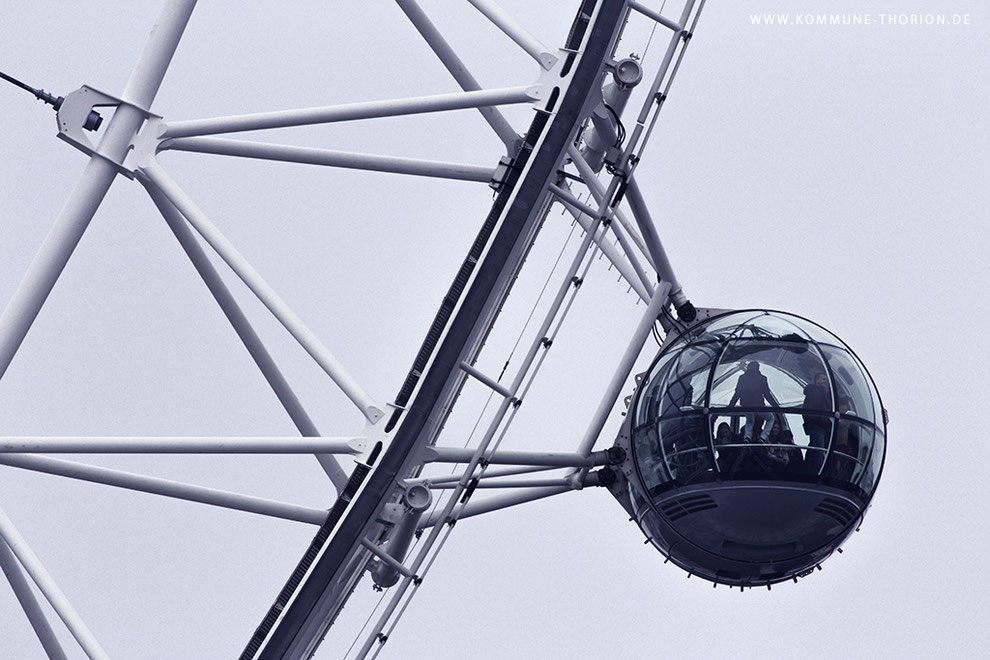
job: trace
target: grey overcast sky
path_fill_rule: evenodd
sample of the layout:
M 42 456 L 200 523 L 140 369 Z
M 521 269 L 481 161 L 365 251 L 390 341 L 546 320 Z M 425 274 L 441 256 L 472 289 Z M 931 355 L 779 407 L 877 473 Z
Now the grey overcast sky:
M 891 418 L 886 468 L 865 525 L 818 574 L 771 591 L 716 589 L 666 564 L 604 490 L 577 492 L 460 523 L 382 656 L 389 658 L 791 657 L 986 657 L 990 579 L 983 567 L 989 540 L 985 404 L 990 363 L 980 332 L 987 328 L 990 9 L 982 2 L 755 0 L 746 3 L 712 1 L 708 4 L 638 173 L 679 279 L 698 306 L 785 309 L 818 321 L 847 341 L 871 370 Z M 120 178 L 109 194 L 0 385 L 0 435 L 292 435 L 294 429 L 141 188 Z M 161 163 L 379 401 L 394 396 L 447 286 L 492 201 L 483 185 L 169 152 Z M 221 658 L 237 656 L 311 539 L 316 528 L 0 467 L 0 503 L 112 657 L 120 658 Z M 168 120 L 456 91 L 453 82 L 391 1 L 243 3 L 203 0 L 195 12 L 153 109 Z M 86 84 L 119 95 L 158 11 L 158 2 L 68 3 L 42 0 L 0 4 L 0 69 L 60 95 Z M 506 446 L 567 449 L 580 435 L 643 308 L 601 261 L 597 263 L 537 387 L 521 411 Z M 56 138 L 54 115 L 25 92 L 0 86 L 0 301 L 8 301 L 86 162 L 84 156 Z M 280 131 L 260 139 L 494 166 L 501 146 L 475 111 Z M 78 457 L 74 459 L 319 507 L 331 505 L 330 486 L 313 457 Z M 342 436 L 361 429 L 360 416 L 242 286 L 226 277 L 323 433 Z M 422 0 L 484 86 L 528 85 L 538 68 L 462 1 Z M 501 367 L 571 227 L 555 209 L 481 362 L 487 368 Z M 505 0 L 502 4 L 549 46 L 562 45 L 577 2 Z M 0 658 L 44 656 L 10 589 L 0 582 Z M 341 658 L 378 599 L 365 580 L 316 657 Z M 665 34 L 636 19 L 620 49 L 656 67 Z M 480 412 L 484 393 L 468 390 L 444 433 L 445 444 L 463 444 Z M 872 25 L 804 25 L 807 13 L 867 15 Z M 912 25 L 911 15 L 945 15 L 947 25 Z M 521 130 L 532 111 L 516 107 L 508 114 Z M 763 14 L 784 14 L 790 25 L 765 25 Z M 610 444 L 618 427 L 618 410 L 600 442 Z M 81 654 L 70 637 L 58 633 L 73 658 Z

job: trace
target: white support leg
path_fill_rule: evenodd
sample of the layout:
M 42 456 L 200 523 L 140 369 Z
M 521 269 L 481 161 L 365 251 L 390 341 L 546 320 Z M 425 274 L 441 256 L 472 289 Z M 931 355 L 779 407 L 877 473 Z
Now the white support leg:
M 326 518 L 326 510 L 292 504 L 154 477 L 48 457 L 23 454 L 0 454 L 0 464 L 18 468 L 168 497 L 309 524 L 321 525 Z
M 2 377 L 69 259 L 116 175 L 113 165 L 97 156 L 90 160 L 76 186 L 0 318 L 0 377 Z
M 608 386 L 576 451 L 579 455 L 590 455 L 593 448 L 603 429 L 611 411 L 631 373 L 632 369 L 653 329 L 661 310 L 668 301 L 670 288 L 669 283 L 662 283 L 655 290 L 651 300 L 633 334 Z M 579 479 L 574 480 L 575 487 L 579 487 L 587 468 L 582 468 Z
M 169 0 L 164 7 L 121 97 L 138 107 L 122 104 L 117 108 L 98 147 L 99 153 L 105 155 L 91 158 L 77 184 L 0 318 L 0 379 L 5 372 L 117 174 L 117 170 L 111 160 L 122 161 L 130 143 L 145 119 L 142 109 L 150 107 L 183 31 L 195 4 L 195 0 Z
M 16 558 L 5 541 L 0 540 L 0 567 L 6 576 L 13 590 L 37 636 L 46 654 L 50 659 L 59 660 L 67 660 L 67 657 L 57 639 L 43 611 L 23 574 L 22 570 Z
M 413 572 L 421 575 L 420 569 L 437 542 L 443 530 L 435 521 L 456 521 L 460 515 L 472 502 L 458 506 L 461 496 L 489 448 L 510 407 L 511 398 L 504 398 L 484 435 L 474 450 L 468 463 L 448 500 L 440 511 L 435 511 L 429 518 L 432 522 L 421 526 L 433 527 L 420 546 L 420 550 L 410 565 Z M 537 333 L 522 361 L 508 389 L 517 392 L 521 391 L 523 398 L 529 387 L 524 382 L 540 348 L 561 308 L 569 290 L 573 288 L 573 279 L 591 246 L 593 237 L 598 228 L 597 224 L 584 237 Z M 394 594 L 358 653 L 358 657 L 366 657 L 377 635 L 381 631 L 408 589 L 414 583 L 407 577 L 395 589 Z M 571 490 L 575 487 L 570 484 L 566 486 L 528 490 L 523 493 L 512 493 L 514 503 L 533 500 Z M 541 363 L 546 354 L 545 350 L 537 366 Z M 502 504 L 496 508 L 502 508 L 511 504 Z M 442 540 L 436 551 L 444 544 Z M 503 427 L 503 434 L 508 425 Z
M 155 188 L 146 185 L 147 191 L 180 244 L 251 356 L 299 432 L 303 437 L 319 437 L 320 433 L 255 331 L 177 209 Z M 348 482 L 348 476 L 334 457 L 327 454 L 315 454 L 318 460 L 339 494 Z
M 569 478 L 559 476 L 536 479 L 488 479 L 480 480 L 473 488 L 480 489 L 514 489 L 536 487 L 554 487 L 563 486 L 572 487 Z M 443 490 L 456 488 L 456 484 L 444 483 L 431 484 L 431 488 Z
M 629 0 L 627 5 L 631 8 L 679 34 L 683 28 L 674 21 L 663 16 L 659 13 L 645 6 L 636 0 Z
M 86 626 L 67 599 L 36 556 L 31 550 L 1 507 L 0 510 L 0 542 L 5 542 L 37 585 L 87 655 L 92 660 L 109 660 L 109 657 Z
M 155 161 L 139 169 L 140 173 L 164 195 L 183 215 L 311 356 L 371 423 L 375 423 L 385 415 L 382 410 L 350 375 L 333 355 L 209 220 L 206 216 Z
M 679 30 L 673 34 L 668 42 L 663 58 L 647 94 L 633 130 L 626 140 L 626 145 L 619 163 L 625 168 L 633 151 L 640 147 L 639 143 L 645 128 L 645 124 L 654 105 L 659 102 L 657 95 L 670 67 L 679 44 L 682 39 L 682 34 Z M 696 0 L 685 0 L 678 25 L 683 26 L 687 25 Z M 701 0 L 695 22 L 704 4 L 704 0 Z M 626 174 L 631 174 L 634 167 L 630 167 L 630 171 Z
M 597 203 L 601 204 L 607 191 L 595 173 L 575 145 L 569 145 L 568 153 L 588 189 Z M 633 225 L 619 208 L 614 208 L 614 217 L 647 260 L 651 267 L 655 267 L 650 254 L 643 239 Z M 627 252 L 632 253 L 627 247 Z
M 465 66 L 430 20 L 414 0 L 395 0 L 398 5 L 463 90 L 468 91 L 480 90 L 481 86 Z M 522 138 L 496 108 L 484 107 L 479 109 L 482 115 L 505 145 L 510 155 L 514 155 Z
M 687 300 L 673 271 L 668 258 L 640 189 L 634 177 L 629 177 L 626 196 L 649 250 L 659 276 L 663 281 L 670 284 L 671 289 L 670 293 L 671 299 L 675 306 L 679 306 Z
M 544 70 L 548 70 L 557 62 L 557 57 L 551 53 L 549 49 L 530 33 L 510 15 L 492 0 L 467 0 L 513 41 L 537 61 Z
M 487 469 L 484 473 L 476 476 L 482 480 L 505 476 L 512 476 L 550 471 L 554 470 L 559 468 L 548 466 L 539 466 L 537 467 L 528 467 L 494 468 Z M 402 483 L 408 486 L 420 484 L 426 485 L 428 483 L 432 485 L 452 484 L 461 480 L 464 475 L 455 471 L 452 475 L 423 477 L 402 480 Z
M 302 438 L 294 437 L 278 438 L 256 437 L 165 437 L 0 437 L 0 455 L 8 453 L 131 453 L 154 454 L 296 454 L 309 453 L 358 454 L 364 449 L 365 441 L 363 437 L 341 438 Z
M 511 391 L 466 362 L 462 361 L 459 366 L 464 371 L 500 395 L 505 398 L 513 398 L 515 394 Z
M 613 232 L 619 240 L 624 251 L 624 255 L 617 250 L 612 243 L 605 239 L 605 232 L 595 235 L 595 242 L 605 255 L 626 281 L 644 301 L 649 301 L 654 286 L 649 279 L 620 232 L 621 225 L 615 225 Z M 558 186 L 551 184 L 550 189 L 578 223 L 585 231 L 589 231 L 593 224 L 595 210 L 582 203 L 567 190 Z
M 471 517 L 564 493 L 575 489 L 570 485 L 545 488 L 536 488 L 517 491 L 498 495 L 479 500 L 473 499 L 463 506 L 457 514 L 457 520 Z M 420 521 L 419 528 L 425 528 L 431 527 L 446 521 L 446 511 L 436 511 Z
M 595 241 L 605 256 L 642 300 L 648 302 L 652 293 L 654 286 L 633 254 L 625 249 L 627 244 L 620 238 L 620 244 L 623 248 L 622 253 L 617 248 L 603 236 L 596 235 Z M 560 200 L 565 208 L 584 231 L 588 231 L 592 225 L 593 219 L 579 207 L 575 207 L 568 200 Z M 615 224 L 612 229 L 617 238 L 622 235 L 619 225 Z
M 538 99 L 538 87 L 530 86 L 464 92 L 398 99 L 355 103 L 332 106 L 249 114 L 184 121 L 168 122 L 161 138 L 174 138 L 268 129 L 387 117 L 532 102 Z
M 483 166 L 350 152 L 304 147 L 263 143 L 225 138 L 200 137 L 170 139 L 162 144 L 162 149 L 316 165 L 467 181 L 490 182 L 495 174 L 495 168 Z
M 568 452 L 549 452 L 506 450 L 498 449 L 492 453 L 485 455 L 486 462 L 493 465 L 497 464 L 554 467 L 590 467 L 607 464 L 607 457 L 601 452 L 597 455 L 583 454 Z M 470 462 L 477 450 L 471 448 L 430 446 L 423 449 L 423 462 L 462 463 Z

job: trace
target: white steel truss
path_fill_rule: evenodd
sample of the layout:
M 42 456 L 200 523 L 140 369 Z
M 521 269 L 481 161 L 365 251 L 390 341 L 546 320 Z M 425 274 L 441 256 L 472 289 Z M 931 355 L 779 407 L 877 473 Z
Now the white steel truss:
M 60 137 L 90 156 L 88 166 L 0 319 L 0 373 L 2 377 L 117 174 L 139 180 L 302 437 L 0 437 L 0 464 L 320 526 L 328 532 L 325 545 L 302 574 L 311 579 L 334 544 L 349 534 L 354 537 L 335 567 L 349 576 L 338 593 L 328 593 L 317 614 L 308 613 L 284 648 L 284 657 L 305 657 L 314 650 L 363 572 L 383 565 L 398 575 L 382 610 L 355 657 L 378 655 L 459 519 L 601 484 L 593 469 L 615 462 L 607 452 L 593 450 L 658 320 L 666 329 L 677 322 L 667 308 L 691 309 L 667 256 L 634 175 L 705 1 L 686 0 L 676 22 L 638 2 L 612 0 L 584 3 L 574 24 L 583 27 L 563 49 L 552 51 L 491 0 L 467 1 L 538 63 L 537 82 L 485 90 L 415 0 L 395 0 L 463 92 L 170 122 L 151 112 L 152 103 L 195 5 L 194 0 L 166 0 L 159 20 L 120 99 L 86 86 L 67 97 L 59 111 Z M 505 253 L 485 301 L 471 308 L 470 293 L 482 278 L 475 264 L 491 264 L 496 252 L 490 244 L 470 259 L 463 287 L 469 292 L 444 312 L 452 319 L 472 315 L 474 327 L 456 352 L 441 346 L 411 376 L 411 389 L 387 405 L 374 399 L 158 162 L 159 152 L 180 151 L 488 183 L 504 198 L 506 211 L 493 229 L 506 228 L 514 205 L 530 194 L 517 248 Z M 605 256 L 645 307 L 587 428 L 570 452 L 501 449 L 597 256 Z M 443 112 L 477 108 L 505 147 L 506 155 L 481 166 L 214 137 L 223 134 Z M 172 454 L 315 454 L 339 496 L 331 508 L 308 507 L 44 456 L 49 453 Z M 524 328 L 525 350 L 510 372 L 496 377 L 477 366 L 481 347 L 541 226 L 554 204 L 561 204 L 584 233 L 565 268 L 553 276 L 551 294 L 534 329 Z M 361 413 L 366 428 L 360 436 L 323 438 L 197 239 L 194 231 L 210 246 Z M 584 159 L 581 149 L 596 128 L 588 117 L 601 101 L 601 84 L 616 72 L 615 49 L 625 20 L 651 20 L 672 32 L 661 62 L 654 71 L 632 131 L 606 154 L 607 170 L 602 176 Z M 20 571 L 22 567 L 37 584 L 89 658 L 107 657 L 4 512 L 0 509 L 0 562 L 43 646 L 52 658 L 64 655 Z M 495 406 L 478 441 L 459 447 L 437 444 L 443 422 L 468 377 L 489 390 Z M 417 430 L 392 467 L 360 528 L 348 529 L 347 519 L 362 498 L 368 501 L 419 397 L 430 386 L 436 390 L 433 418 Z M 565 102 L 573 116 L 533 191 L 524 190 L 539 158 L 551 149 L 544 127 L 563 120 Z M 278 616 L 243 657 L 264 657 L 296 600 L 290 593 Z M 97 105 L 114 111 L 98 145 L 91 144 L 79 124 Z M 528 134 L 514 128 L 498 107 L 530 103 L 539 119 Z M 424 476 L 430 463 L 461 465 L 447 476 Z M 449 357 L 442 387 L 423 382 Z M 399 542 L 404 530 L 426 532 L 413 549 Z M 418 487 L 439 504 L 430 512 L 412 494 Z M 353 456 L 357 466 L 349 475 L 333 455 Z M 442 326 L 434 343 L 451 340 L 457 328 Z M 506 489 L 505 493 L 473 500 L 477 489 Z M 584 82 L 591 86 L 569 101 L 566 94 Z M 626 200 L 633 222 L 619 205 Z

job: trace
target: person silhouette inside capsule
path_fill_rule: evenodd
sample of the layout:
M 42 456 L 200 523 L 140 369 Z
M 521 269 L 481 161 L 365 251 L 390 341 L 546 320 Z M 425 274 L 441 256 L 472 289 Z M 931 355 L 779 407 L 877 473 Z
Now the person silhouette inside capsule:
M 790 458 L 790 453 L 780 445 L 784 444 L 784 430 L 779 421 L 773 421 L 767 440 L 771 446 L 767 450 L 766 455 L 769 460 L 768 467 L 773 471 L 780 471 L 789 464 Z
M 750 361 L 742 374 L 738 378 L 735 391 L 729 403 L 730 408 L 738 402 L 742 407 L 753 408 L 768 406 L 777 407 L 777 401 L 770 390 L 767 377 L 760 372 L 760 364 L 756 361 Z M 761 440 L 766 442 L 774 422 L 774 415 L 769 412 L 752 412 L 745 414 L 744 441 L 749 442 L 757 432 L 757 421 L 762 422 L 762 427 L 759 431 Z
M 829 388 L 828 375 L 824 372 L 818 372 L 804 390 L 805 397 L 802 408 L 806 411 L 821 411 L 821 414 L 803 415 L 804 429 L 809 438 L 809 449 L 806 460 L 808 471 L 812 474 L 818 474 L 823 466 L 825 458 L 826 440 L 830 430 L 830 422 L 824 415 L 828 414 L 831 408 L 831 399 Z
M 841 417 L 838 423 L 830 461 L 824 471 L 824 476 L 843 481 L 850 481 L 855 474 L 860 447 L 860 436 L 858 426 L 842 417 L 855 414 L 852 404 L 852 400 L 847 396 L 840 396 L 837 401 L 837 411 Z

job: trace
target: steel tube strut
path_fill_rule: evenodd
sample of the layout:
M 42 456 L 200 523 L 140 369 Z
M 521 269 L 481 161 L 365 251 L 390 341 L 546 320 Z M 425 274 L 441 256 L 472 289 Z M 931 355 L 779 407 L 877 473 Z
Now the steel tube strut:
M 557 469 L 551 466 L 544 466 L 530 467 L 519 467 L 487 469 L 483 474 L 476 475 L 476 478 L 481 480 L 499 477 L 550 471 Z M 459 481 L 463 478 L 463 473 L 455 472 L 449 475 L 439 476 L 421 477 L 401 480 L 405 485 L 426 484 L 428 483 L 432 485 L 453 483 Z
M 538 62 L 544 70 L 549 70 L 557 60 L 550 50 L 498 5 L 491 0 L 467 0 L 513 41 Z
M 535 488 L 497 495 L 480 500 L 473 499 L 463 506 L 458 513 L 457 518 L 459 520 L 506 508 L 575 490 L 571 485 L 550 487 Z M 432 527 L 447 520 L 443 511 L 435 511 L 427 518 L 420 522 L 420 528 Z
M 591 231 L 587 232 L 537 333 L 522 361 L 508 389 L 516 392 L 521 388 L 543 342 L 569 291 L 573 288 L 573 278 L 592 245 L 593 238 L 598 229 L 598 220 Z M 512 399 L 504 397 L 493 417 L 488 428 L 475 449 L 453 448 L 471 455 L 465 460 L 462 455 L 454 461 L 468 463 L 460 480 L 454 485 L 452 494 L 439 514 L 441 520 L 456 520 L 469 502 L 458 507 L 460 496 L 468 486 L 469 480 L 483 458 L 487 459 L 490 445 L 511 405 Z M 395 610 L 399 601 L 412 582 L 408 577 L 400 583 L 359 653 L 359 657 L 366 657 L 375 637 L 383 628 L 387 620 Z M 412 570 L 417 573 L 440 534 L 441 528 L 434 526 L 423 543 L 419 552 L 412 562 Z M 434 446 L 423 447 L 425 456 L 438 449 Z M 561 488 L 571 489 L 576 487 L 572 484 Z M 439 448 L 442 453 L 448 448 Z
M 289 437 L 285 438 L 235 437 L 151 437 L 147 438 L 129 437 L 0 437 L 0 453 L 125 453 L 170 454 L 198 453 L 209 454 L 282 454 L 316 453 L 359 454 L 364 438 L 309 438 Z
M 630 8 L 650 18 L 675 32 L 679 33 L 683 28 L 674 21 L 663 16 L 659 13 L 647 7 L 635 0 L 629 0 L 628 4 Z
M 19 563 L 5 541 L 0 540 L 0 567 L 6 576 L 13 590 L 48 657 L 57 660 L 67 660 L 67 657 L 57 639 L 46 617 L 23 574 Z
M 150 107 L 195 4 L 195 0 L 170 0 L 164 6 L 121 97 L 133 105 L 123 104 L 118 106 L 97 149 L 99 154 L 92 157 L 50 231 L 0 318 L 0 379 L 5 372 L 117 174 L 115 162 L 122 161 L 134 136 L 145 120 L 143 109 Z
M 657 287 L 632 336 L 608 386 L 577 449 L 577 454 L 590 455 L 594 445 L 600 435 L 609 415 L 625 384 L 640 353 L 669 297 L 670 285 L 665 282 Z
M 509 488 L 514 489 L 534 487 L 550 487 L 565 486 L 571 489 L 571 483 L 569 478 L 560 476 L 535 479 L 531 478 L 525 479 L 490 479 L 480 480 L 473 488 L 480 489 L 490 489 Z M 445 483 L 432 484 L 431 482 L 430 487 L 436 489 L 453 489 L 457 487 L 457 484 Z
M 633 254 L 627 250 L 623 252 L 618 251 L 613 244 L 607 240 L 603 231 L 600 235 L 596 235 L 595 242 L 605 256 L 642 300 L 648 302 L 654 287 Z M 594 223 L 593 217 L 586 213 L 583 208 L 574 206 L 569 200 L 561 199 L 562 204 L 584 231 L 589 231 Z M 621 225 L 614 223 L 610 226 L 617 237 L 622 236 L 619 230 Z M 621 238 L 620 243 L 624 249 L 627 244 Z
M 293 521 L 319 525 L 326 519 L 326 510 L 277 501 L 155 477 L 48 457 L 22 454 L 0 454 L 0 464 L 18 468 L 158 495 Z
M 170 122 L 164 128 L 161 138 L 173 138 L 288 127 L 397 116 L 463 109 L 532 102 L 536 99 L 535 87 L 525 86 L 487 90 L 478 90 L 445 94 L 289 110 Z
M 490 167 L 417 159 L 350 152 L 220 138 L 202 137 L 168 139 L 163 145 L 163 149 L 306 164 L 459 180 L 482 182 L 491 182 L 496 170 Z
M 518 451 L 497 449 L 493 452 L 484 456 L 489 464 L 564 467 L 590 467 L 607 464 L 608 460 L 604 453 L 590 455 L 568 452 Z M 424 462 L 467 463 L 474 457 L 476 450 L 469 448 L 429 446 L 423 450 Z
M 463 90 L 468 91 L 481 90 L 480 85 L 419 6 L 414 0 L 395 0 L 398 5 Z M 479 111 L 505 145 L 510 155 L 514 155 L 521 138 L 501 113 L 494 107 L 481 107 Z
M 281 323 L 357 407 L 371 423 L 377 422 L 384 414 L 371 398 L 347 372 L 336 358 L 305 325 L 301 320 L 209 220 L 209 219 L 155 161 L 139 170 L 183 215 Z
M 414 575 L 401 562 L 387 552 L 386 549 L 365 538 L 361 539 L 361 545 L 370 552 L 400 575 L 408 577 Z
M 595 242 L 609 260 L 616 268 L 627 282 L 644 301 L 649 301 L 654 286 L 639 263 L 625 238 L 620 232 L 621 225 L 614 224 L 613 231 L 623 248 L 624 256 L 616 250 L 612 243 L 606 240 L 604 231 L 595 235 Z M 593 225 L 597 210 L 592 208 L 581 202 L 568 190 L 551 184 L 550 189 L 583 229 L 588 232 Z
M 489 377 L 482 372 L 466 362 L 463 361 L 459 364 L 461 369 L 497 393 L 506 398 L 513 398 L 514 392 L 503 386 L 493 379 Z
M 20 534 L 4 511 L 0 507 L 0 543 L 5 542 L 37 585 L 87 655 L 94 660 L 109 660 L 109 657 L 92 634 L 54 581 Z
M 629 177 L 626 196 L 647 245 L 659 276 L 663 281 L 671 284 L 670 296 L 672 300 L 678 307 L 686 301 L 680 285 L 673 271 L 666 253 L 635 177 Z
M 359 542 L 376 528 L 374 518 L 396 489 L 396 481 L 409 475 L 422 447 L 434 438 L 467 376 L 458 368 L 461 361 L 473 362 L 541 220 L 535 214 L 543 209 L 547 181 L 556 176 L 562 154 L 577 130 L 588 93 L 600 82 L 601 66 L 624 14 L 624 0 L 599 0 L 590 18 L 580 12 L 565 46 L 573 57 L 569 77 L 562 79 L 561 95 L 551 114 L 537 113 L 528 133 L 533 149 L 520 151 L 519 170 L 509 170 L 509 185 L 499 190 L 493 210 L 478 239 L 485 253 L 470 253 L 478 268 L 461 269 L 457 278 L 465 277 L 465 285 L 454 284 L 432 328 L 396 401 L 403 408 L 396 418 L 395 435 L 364 482 L 356 481 L 357 492 L 349 504 L 341 504 L 339 513 L 332 511 L 325 528 L 333 531 L 311 564 L 300 562 L 307 572 L 297 589 L 285 588 L 250 641 L 243 658 L 307 658 L 336 617 L 366 563 L 367 552 Z M 404 579 L 394 590 L 399 597 L 414 584 Z M 373 642 L 383 624 L 381 620 L 368 630 Z M 391 604 L 382 615 L 389 619 L 394 609 Z M 364 656 L 371 644 L 366 644 L 356 655 Z
M 320 437 L 319 432 L 255 331 L 177 209 L 154 187 L 146 186 L 148 193 L 235 331 L 301 435 L 305 437 Z M 316 457 L 338 492 L 342 491 L 348 480 L 347 475 L 333 456 L 326 454 L 317 454 Z
M 676 32 L 670 39 L 659 68 L 642 107 L 632 134 L 623 153 L 623 165 L 627 162 L 628 157 L 637 146 L 640 137 L 645 127 L 645 122 L 653 105 L 656 101 L 655 95 L 659 90 L 671 64 L 679 42 L 682 38 L 681 32 Z M 686 26 L 695 4 L 695 0 L 686 0 L 680 19 L 679 25 Z
M 601 203 L 604 198 L 606 190 L 595 173 L 576 147 L 570 144 L 568 152 L 583 181 L 588 188 L 596 202 Z M 642 238 L 620 209 L 616 207 L 614 211 L 614 216 L 647 260 L 650 265 L 655 268 L 651 255 Z M 630 248 L 624 248 L 627 252 L 631 254 Z

